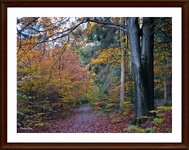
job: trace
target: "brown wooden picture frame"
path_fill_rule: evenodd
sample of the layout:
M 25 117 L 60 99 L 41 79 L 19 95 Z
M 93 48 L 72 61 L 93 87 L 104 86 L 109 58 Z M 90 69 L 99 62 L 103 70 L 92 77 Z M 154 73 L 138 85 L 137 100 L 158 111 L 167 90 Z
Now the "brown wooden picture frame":
M 189 133 L 188 126 L 188 104 L 188 71 L 187 67 L 188 63 L 188 56 L 189 46 L 188 42 L 189 36 L 189 0 L 166 0 L 154 1 L 150 0 L 132 1 L 118 1 L 114 0 L 92 1 L 81 1 L 73 0 L 69 1 L 47 0 L 2 0 L 1 5 L 1 55 L 0 53 L 1 69 L 1 110 L 0 114 L 1 118 L 0 127 L 0 149 L 4 150 L 7 149 L 184 149 L 189 149 L 189 141 L 188 137 Z M 9 7 L 181 7 L 182 9 L 182 143 L 7 143 L 7 8 Z

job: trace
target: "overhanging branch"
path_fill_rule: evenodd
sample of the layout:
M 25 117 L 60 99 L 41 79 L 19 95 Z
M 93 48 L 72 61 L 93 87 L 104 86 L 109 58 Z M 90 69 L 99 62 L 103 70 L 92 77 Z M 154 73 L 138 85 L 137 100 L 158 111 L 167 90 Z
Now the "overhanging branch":
M 121 30 L 127 33 L 127 27 L 123 25 L 113 23 L 109 22 L 102 21 L 95 19 L 86 18 L 86 21 L 89 22 L 93 22 L 107 26 L 113 28 L 120 30 Z

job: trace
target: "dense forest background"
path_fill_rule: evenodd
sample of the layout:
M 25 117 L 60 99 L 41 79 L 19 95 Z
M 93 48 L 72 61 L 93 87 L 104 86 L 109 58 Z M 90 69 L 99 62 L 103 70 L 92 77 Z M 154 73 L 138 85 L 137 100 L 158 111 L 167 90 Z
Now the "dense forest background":
M 172 98 L 172 18 L 126 17 L 86 17 L 82 18 L 50 17 L 24 17 L 22 18 L 17 18 L 17 122 L 18 132 L 128 132 L 171 132 L 172 128 L 172 116 L 171 112 Z M 77 125 L 79 130 L 75 126 Z

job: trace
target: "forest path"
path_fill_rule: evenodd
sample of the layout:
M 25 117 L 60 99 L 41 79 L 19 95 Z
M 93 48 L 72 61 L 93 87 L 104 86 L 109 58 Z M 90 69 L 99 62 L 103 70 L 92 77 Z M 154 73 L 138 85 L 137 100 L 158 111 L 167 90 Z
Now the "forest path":
M 48 123 L 48 125 L 43 129 L 38 131 L 38 132 L 53 133 L 123 133 L 123 129 L 125 128 L 126 123 L 128 123 L 128 119 L 116 118 L 114 116 L 107 114 L 97 114 L 89 104 L 85 104 L 74 110 L 73 114 L 69 115 L 65 118 L 60 118 L 52 121 Z M 115 122 L 111 120 L 116 120 L 114 119 L 119 120 Z M 123 118 L 128 118 L 126 117 L 125 117 Z

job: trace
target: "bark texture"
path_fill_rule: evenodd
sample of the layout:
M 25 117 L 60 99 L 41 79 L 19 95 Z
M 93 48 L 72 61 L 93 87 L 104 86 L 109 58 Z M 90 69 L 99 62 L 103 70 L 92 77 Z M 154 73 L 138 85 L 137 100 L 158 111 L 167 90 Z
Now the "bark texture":
M 132 66 L 134 78 L 134 85 L 135 85 L 134 89 L 135 105 L 136 119 L 140 119 L 142 115 L 143 116 L 148 116 L 149 114 L 149 110 L 155 109 L 154 108 L 154 83 L 153 78 L 154 80 L 153 69 L 153 27 L 152 29 L 153 22 L 153 18 L 143 18 L 143 20 L 142 37 L 140 39 L 140 31 L 138 18 L 134 17 L 132 17 L 128 19 L 128 32 L 130 41 L 131 51 Z
M 142 49 L 141 60 L 143 72 L 144 81 L 144 85 L 145 89 L 146 97 L 147 104 L 146 109 L 149 111 L 154 109 L 154 76 L 153 67 L 154 69 L 153 62 L 153 56 L 154 38 L 153 22 L 153 18 L 148 17 L 144 17 L 143 19 L 142 34 Z
M 121 69 L 120 82 L 120 109 L 123 109 L 123 104 L 125 96 L 125 88 L 124 84 L 125 82 L 125 47 L 124 45 L 126 41 L 125 40 L 124 35 L 125 37 L 125 32 L 121 31 L 120 34 L 120 39 L 122 39 L 120 43 L 121 51 L 121 61 L 120 65 Z M 121 18 L 121 24 L 125 25 L 125 18 Z

